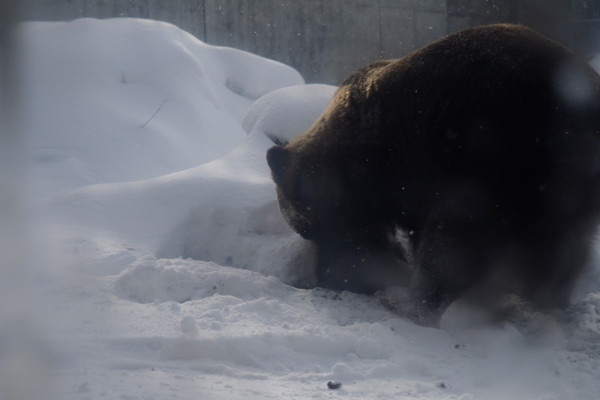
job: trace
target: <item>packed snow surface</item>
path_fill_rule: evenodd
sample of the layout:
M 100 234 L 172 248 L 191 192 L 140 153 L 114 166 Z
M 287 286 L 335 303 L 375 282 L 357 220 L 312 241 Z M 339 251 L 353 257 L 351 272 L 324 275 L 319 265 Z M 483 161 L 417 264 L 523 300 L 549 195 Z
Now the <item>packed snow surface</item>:
M 289 229 L 280 215 L 264 154 L 274 142 L 286 143 L 311 125 L 328 103 L 336 88 L 324 85 L 305 85 L 296 71 L 284 65 L 233 49 L 208 46 L 173 26 L 158 22 L 132 19 L 82 20 L 65 23 L 26 23 L 20 27 L 24 124 L 30 154 L 32 241 L 30 282 L 24 289 L 31 319 L 18 330 L 27 350 L 9 370 L 24 365 L 17 379 L 0 379 L 5 394 L 27 389 L 40 399 L 412 399 L 539 399 L 597 400 L 600 389 L 600 281 L 593 267 L 570 309 L 552 316 L 537 315 L 532 334 L 510 324 L 491 326 L 473 323 L 468 310 L 456 304 L 448 311 L 441 329 L 420 327 L 386 309 L 375 297 L 313 288 L 314 248 Z

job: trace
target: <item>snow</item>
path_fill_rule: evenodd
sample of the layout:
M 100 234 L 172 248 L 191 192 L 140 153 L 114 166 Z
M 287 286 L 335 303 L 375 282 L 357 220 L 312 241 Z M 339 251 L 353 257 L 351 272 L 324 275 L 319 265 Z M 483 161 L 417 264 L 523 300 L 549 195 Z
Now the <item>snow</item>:
M 240 124 L 252 102 L 264 94 L 285 86 L 304 84 L 303 79 L 295 70 L 241 51 L 205 45 L 190 35 L 169 24 L 139 20 L 133 23 L 125 19 L 107 22 L 83 18 L 70 23 L 29 23 L 22 30 L 21 40 L 25 43 L 23 80 L 28 112 L 25 129 L 32 134 L 30 139 L 36 164 L 48 188 L 146 179 L 196 166 L 221 157 L 232 149 L 246 136 Z
M 575 305 L 553 316 L 534 315 L 534 331 L 528 335 L 509 323 L 497 327 L 474 323 L 473 312 L 458 302 L 445 314 L 442 329 L 420 327 L 394 314 L 373 297 L 313 288 L 314 248 L 289 229 L 279 212 L 264 153 L 276 141 L 284 144 L 310 126 L 327 104 L 336 88 L 324 85 L 305 85 L 294 69 L 238 50 L 208 46 L 169 24 L 125 18 L 108 20 L 83 19 L 67 23 L 27 23 L 20 26 L 25 124 L 30 154 L 32 246 L 25 299 L 19 298 L 21 308 L 30 310 L 28 323 L 20 325 L 0 313 L 0 323 L 19 337 L 8 340 L 0 329 L 0 344 L 21 343 L 19 358 L 0 350 L 0 371 L 13 371 L 17 379 L 0 379 L 8 398 L 83 399 L 315 399 L 348 398 L 373 399 L 597 399 L 600 392 L 600 278 L 593 268 L 579 289 Z M 328 389 L 327 382 L 341 382 L 340 389 Z

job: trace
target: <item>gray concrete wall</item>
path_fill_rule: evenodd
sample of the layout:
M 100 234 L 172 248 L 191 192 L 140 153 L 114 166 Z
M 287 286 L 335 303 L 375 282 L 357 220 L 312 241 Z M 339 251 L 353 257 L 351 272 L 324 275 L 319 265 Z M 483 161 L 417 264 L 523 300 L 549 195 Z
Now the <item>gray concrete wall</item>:
M 397 57 L 447 34 L 446 15 L 446 2 L 438 0 L 420 1 L 365 0 L 361 1 L 333 0 L 296 1 L 292 0 L 265 1 L 258 0 L 206 0 L 206 42 L 246 49 L 253 52 L 294 66 L 300 70 L 308 81 L 337 83 L 356 68 L 376 59 Z
M 581 43 L 583 47 L 583 51 L 590 55 L 597 54 L 600 47 L 600 0 L 579 0 L 573 3 L 573 24 L 570 31 L 571 43 Z
M 571 18 L 570 12 L 571 0 L 448 0 L 448 29 L 451 33 L 471 26 L 501 22 L 509 22 L 518 23 L 530 26 L 561 41 L 568 41 Z
M 107 18 L 119 16 L 149 18 L 171 22 L 210 44 L 229 46 L 245 50 L 292 65 L 300 71 L 308 82 L 340 83 L 351 71 L 373 60 L 399 57 L 449 33 L 475 25 L 494 22 L 524 22 L 548 27 L 556 22 L 541 21 L 541 10 L 558 20 L 568 21 L 567 14 L 569 0 L 169 0 L 21 0 L 22 18 L 28 20 L 67 20 L 83 17 Z M 557 31 L 553 26 L 548 31 Z
M 203 8 L 204 0 L 17 0 L 20 6 L 20 18 L 24 20 L 41 20 L 45 21 L 68 20 L 87 17 L 98 18 L 131 17 L 145 18 L 171 22 L 203 40 Z

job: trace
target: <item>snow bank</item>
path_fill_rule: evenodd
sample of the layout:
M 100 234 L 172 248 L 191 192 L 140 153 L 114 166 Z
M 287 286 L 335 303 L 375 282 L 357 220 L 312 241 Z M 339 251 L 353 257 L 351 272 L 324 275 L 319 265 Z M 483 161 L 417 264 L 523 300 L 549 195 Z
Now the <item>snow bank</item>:
M 24 129 L 29 133 L 35 170 L 40 179 L 35 189 L 48 191 L 97 183 L 118 182 L 150 178 L 193 167 L 218 158 L 234 148 L 246 135 L 240 124 L 252 102 L 264 94 L 279 88 L 303 83 L 301 76 L 293 68 L 237 50 L 206 45 L 188 34 L 169 24 L 143 20 L 120 18 L 109 20 L 82 19 L 67 23 L 26 23 L 20 30 L 23 60 L 23 83 L 26 115 Z
M 288 88 L 269 93 L 257 100 L 248 111 L 243 121 L 243 126 L 247 133 L 262 132 L 274 142 L 282 144 L 286 144 L 310 127 L 331 100 L 336 88 L 328 85 L 307 85 L 294 88 L 292 93 Z
M 265 158 L 266 150 L 274 144 L 264 132 L 283 141 L 301 133 L 311 125 L 328 103 L 335 88 L 324 85 L 305 85 L 279 89 L 256 101 L 249 110 L 249 118 L 255 122 L 246 124 L 248 135 L 234 150 L 219 159 L 194 168 L 155 178 L 141 181 L 85 186 L 57 198 L 52 205 L 52 213 L 56 219 L 82 227 L 91 235 L 110 236 L 126 242 L 128 246 L 154 253 L 160 257 L 186 257 L 254 270 L 302 286 L 311 286 L 314 251 L 311 244 L 302 239 L 290 229 L 280 214 L 275 197 L 274 187 Z M 309 109 L 297 114 L 296 109 Z

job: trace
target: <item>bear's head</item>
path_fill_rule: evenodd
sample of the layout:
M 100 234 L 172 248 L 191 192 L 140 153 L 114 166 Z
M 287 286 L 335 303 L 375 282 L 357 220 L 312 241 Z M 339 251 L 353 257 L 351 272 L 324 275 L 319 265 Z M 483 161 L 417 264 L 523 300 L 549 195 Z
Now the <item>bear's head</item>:
M 389 181 L 381 171 L 380 163 L 370 156 L 371 152 L 368 146 L 345 145 L 339 141 L 329 141 L 329 146 L 323 145 L 317 146 L 310 132 L 285 146 L 274 146 L 267 151 L 267 159 L 277 191 L 278 202 L 282 214 L 291 227 L 305 239 L 313 241 L 317 246 L 318 255 L 317 280 L 321 286 L 341 290 L 349 290 L 361 293 L 372 293 L 390 284 L 399 284 L 407 281 L 397 248 L 389 235 L 394 224 L 389 224 L 388 189 Z
M 317 236 L 321 233 L 331 229 L 331 222 L 337 214 L 343 199 L 343 187 L 340 175 L 336 173 L 336 169 L 323 164 L 322 160 L 315 162 L 306 154 L 289 146 L 274 146 L 267 151 L 267 162 L 272 172 L 272 176 L 277 188 L 277 197 L 282 214 L 291 227 L 306 239 L 313 240 L 318 240 Z
M 384 157 L 375 155 L 373 147 L 367 144 L 347 145 L 336 143 L 332 146 L 314 146 L 312 138 L 301 137 L 285 146 L 275 146 L 269 149 L 266 156 L 277 190 L 277 197 L 282 214 L 291 227 L 306 239 L 318 242 L 336 237 L 342 240 L 351 240 L 355 236 L 372 231 L 374 225 L 381 225 L 381 221 L 390 217 L 385 213 L 388 208 L 387 203 L 393 200 L 386 194 L 389 190 L 388 168 Z
M 381 225 L 381 220 L 389 217 L 387 204 L 394 200 L 385 194 L 389 191 L 393 155 L 386 136 L 381 127 L 381 106 L 377 100 L 371 101 L 368 93 L 374 93 L 374 88 L 367 88 L 366 78 L 388 64 L 387 60 L 373 64 L 358 71 L 340 86 L 328 107 L 309 129 L 284 146 L 278 145 L 269 149 L 266 156 L 277 190 L 277 196 L 282 214 L 292 228 L 306 239 L 321 243 L 332 240 L 351 241 L 358 236 L 371 234 L 374 225 Z

